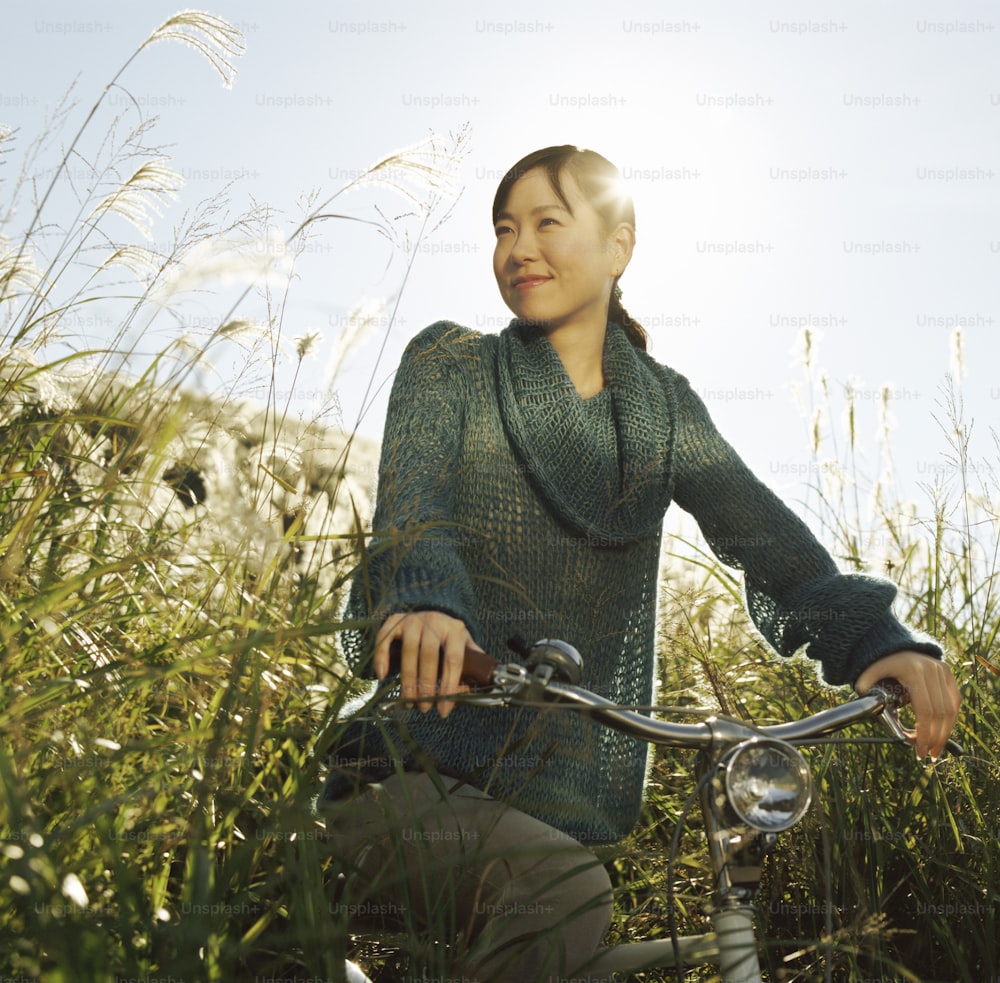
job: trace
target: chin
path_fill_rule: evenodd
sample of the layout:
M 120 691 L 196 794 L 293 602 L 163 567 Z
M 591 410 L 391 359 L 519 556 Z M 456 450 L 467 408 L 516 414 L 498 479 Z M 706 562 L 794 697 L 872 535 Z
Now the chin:
M 548 331 L 551 327 L 551 320 L 539 317 L 525 312 L 515 313 L 515 316 L 527 325 L 540 331 Z
M 551 315 L 547 316 L 542 312 L 530 307 L 522 307 L 519 309 L 509 305 L 514 316 L 524 321 L 540 327 L 549 325 L 552 320 Z

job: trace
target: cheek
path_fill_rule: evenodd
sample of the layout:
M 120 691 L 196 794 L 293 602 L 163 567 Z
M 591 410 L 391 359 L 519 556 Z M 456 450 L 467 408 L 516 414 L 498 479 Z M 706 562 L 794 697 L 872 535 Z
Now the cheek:
M 493 253 L 493 272 L 499 283 L 509 251 L 504 247 L 502 243 L 498 241 Z
M 594 246 L 588 238 L 562 235 L 564 236 L 552 236 L 545 244 L 545 255 L 551 262 L 564 264 L 568 266 L 585 263 Z

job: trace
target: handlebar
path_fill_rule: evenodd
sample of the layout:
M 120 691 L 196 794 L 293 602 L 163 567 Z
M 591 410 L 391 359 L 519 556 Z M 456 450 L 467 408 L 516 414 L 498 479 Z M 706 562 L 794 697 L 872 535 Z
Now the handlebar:
M 656 719 L 636 710 L 621 707 L 601 696 L 572 683 L 559 681 L 551 664 L 535 664 L 530 668 L 517 663 L 503 664 L 484 652 L 467 646 L 461 682 L 470 687 L 471 692 L 448 695 L 449 700 L 465 704 L 534 707 L 557 705 L 574 709 L 609 727 L 650 743 L 676 747 L 707 748 L 719 742 L 730 742 L 761 736 L 778 739 L 794 745 L 814 743 L 854 723 L 878 718 L 886 725 L 894 739 L 902 743 L 912 743 L 914 735 L 900 724 L 897 712 L 906 700 L 892 680 L 876 686 L 867 694 L 801 719 L 780 724 L 759 726 L 729 717 L 710 715 L 701 723 L 689 724 Z M 390 655 L 398 669 L 400 646 L 398 640 L 392 643 Z M 953 754 L 961 755 L 965 751 L 954 741 L 950 739 L 945 747 Z M 555 642 L 564 649 L 572 649 L 564 643 Z
M 909 736 L 899 723 L 895 712 L 899 700 L 886 690 L 876 687 L 869 694 L 796 721 L 776 725 L 760 726 L 732 718 L 712 714 L 700 723 L 688 724 L 656 719 L 634 710 L 624 709 L 603 697 L 577 686 L 552 680 L 542 682 L 518 665 L 498 666 L 494 673 L 495 690 L 482 693 L 483 697 L 518 706 L 562 705 L 572 707 L 605 725 L 650 743 L 676 747 L 707 748 L 716 743 L 742 740 L 756 735 L 780 739 L 791 744 L 809 744 L 855 723 L 880 717 L 886 720 L 896 739 L 907 742 Z

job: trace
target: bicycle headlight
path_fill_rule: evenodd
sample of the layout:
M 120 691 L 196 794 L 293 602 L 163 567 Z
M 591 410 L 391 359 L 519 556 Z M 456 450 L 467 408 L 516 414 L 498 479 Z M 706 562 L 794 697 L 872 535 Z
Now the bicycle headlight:
M 727 799 L 739 818 L 753 828 L 766 832 L 777 832 L 794 826 L 807 811 L 812 795 L 812 782 L 805 760 L 795 748 L 779 739 L 753 738 L 740 744 L 728 754 L 724 762 Z

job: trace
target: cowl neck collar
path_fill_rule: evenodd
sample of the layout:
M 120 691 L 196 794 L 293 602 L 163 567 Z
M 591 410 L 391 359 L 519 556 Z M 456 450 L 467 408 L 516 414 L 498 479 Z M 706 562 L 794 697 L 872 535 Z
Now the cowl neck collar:
M 531 482 L 563 522 L 603 544 L 614 545 L 642 538 L 657 528 L 670 501 L 674 414 L 668 390 L 645 356 L 636 350 L 616 323 L 608 323 L 603 356 L 605 390 L 585 401 L 579 396 L 546 334 L 527 322 L 516 319 L 499 335 L 498 389 L 501 414 L 508 434 Z M 609 402 L 613 439 L 594 416 Z

